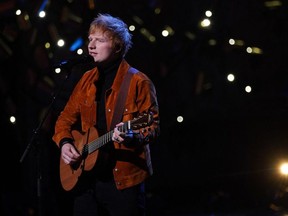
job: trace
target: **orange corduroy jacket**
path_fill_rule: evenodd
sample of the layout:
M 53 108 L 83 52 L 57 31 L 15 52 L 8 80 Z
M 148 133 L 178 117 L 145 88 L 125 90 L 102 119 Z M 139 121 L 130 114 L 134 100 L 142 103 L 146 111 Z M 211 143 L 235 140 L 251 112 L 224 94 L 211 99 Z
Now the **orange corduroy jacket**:
M 145 141 L 140 147 L 131 145 L 127 146 L 114 142 L 115 154 L 120 153 L 113 171 L 115 183 L 119 190 L 136 185 L 142 182 L 153 173 L 150 149 L 149 145 L 154 143 L 160 132 L 159 117 L 159 111 L 155 87 L 152 81 L 143 73 L 139 71 L 138 73 L 135 73 L 131 79 L 123 114 L 122 121 L 124 122 L 135 119 L 140 113 L 152 113 L 153 119 L 152 123 L 142 128 L 138 131 L 145 137 Z M 95 99 L 97 90 L 94 83 L 99 77 L 99 73 L 96 67 L 85 73 L 76 85 L 70 96 L 63 110 L 58 117 L 55 126 L 55 131 L 52 140 L 59 146 L 61 139 L 68 138 L 74 139 L 71 132 L 74 124 L 81 119 L 81 130 L 86 133 L 90 128 L 94 127 L 97 121 L 96 117 L 97 103 Z M 122 81 L 130 66 L 127 61 L 123 59 L 119 67 L 114 81 L 110 89 L 106 91 L 106 117 L 108 130 L 110 127 L 115 105 Z

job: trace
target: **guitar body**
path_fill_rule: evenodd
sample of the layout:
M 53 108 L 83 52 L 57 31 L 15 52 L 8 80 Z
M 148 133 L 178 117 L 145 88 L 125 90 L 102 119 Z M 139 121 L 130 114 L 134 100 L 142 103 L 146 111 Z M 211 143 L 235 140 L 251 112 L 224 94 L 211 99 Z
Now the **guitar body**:
M 83 155 L 83 148 L 94 140 L 98 138 L 98 133 L 96 129 L 97 128 L 91 127 L 88 133 L 81 133 L 78 131 L 74 130 L 72 131 L 72 135 L 75 141 L 75 146 L 82 156 L 81 160 L 77 163 L 72 165 L 69 165 L 65 163 L 64 162 L 60 156 L 60 162 L 59 166 L 60 172 L 60 178 L 62 186 L 64 190 L 69 191 L 75 187 L 79 180 L 80 176 L 81 176 L 83 171 L 90 171 L 94 166 L 96 162 L 98 154 L 98 150 L 94 151 L 91 153 Z

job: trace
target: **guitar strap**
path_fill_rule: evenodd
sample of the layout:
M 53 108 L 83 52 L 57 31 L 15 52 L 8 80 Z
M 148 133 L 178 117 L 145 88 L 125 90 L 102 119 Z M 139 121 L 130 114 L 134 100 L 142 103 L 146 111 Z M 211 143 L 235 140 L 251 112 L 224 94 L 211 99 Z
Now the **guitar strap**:
M 130 67 L 126 75 L 125 76 L 120 88 L 119 95 L 118 95 L 114 111 L 112 119 L 110 126 L 110 130 L 114 129 L 116 125 L 117 124 L 121 122 L 122 117 L 124 110 L 124 106 L 128 92 L 128 88 L 130 84 L 130 81 L 133 75 L 138 72 L 138 70 L 132 67 Z

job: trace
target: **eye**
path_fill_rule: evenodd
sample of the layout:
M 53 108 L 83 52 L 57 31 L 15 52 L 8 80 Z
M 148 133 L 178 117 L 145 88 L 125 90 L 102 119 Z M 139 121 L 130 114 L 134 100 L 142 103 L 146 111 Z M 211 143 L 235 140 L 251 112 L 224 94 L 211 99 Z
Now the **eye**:
M 108 40 L 104 38 L 100 38 L 97 40 L 101 43 L 104 43 L 108 41 Z

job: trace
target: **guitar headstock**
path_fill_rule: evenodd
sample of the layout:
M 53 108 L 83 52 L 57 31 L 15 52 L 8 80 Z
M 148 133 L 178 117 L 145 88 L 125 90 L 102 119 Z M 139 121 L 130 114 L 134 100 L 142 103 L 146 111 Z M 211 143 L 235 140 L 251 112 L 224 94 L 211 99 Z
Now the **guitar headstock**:
M 142 113 L 137 116 L 137 117 L 130 121 L 130 126 L 132 130 L 140 129 L 141 128 L 151 125 L 153 121 L 153 115 L 150 113 Z

